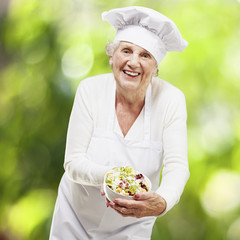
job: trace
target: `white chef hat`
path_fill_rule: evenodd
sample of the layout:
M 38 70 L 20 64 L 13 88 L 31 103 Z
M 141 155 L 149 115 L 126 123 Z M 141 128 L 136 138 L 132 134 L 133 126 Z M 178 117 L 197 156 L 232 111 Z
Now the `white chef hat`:
M 109 22 L 117 31 L 114 42 L 125 41 L 133 43 L 143 48 L 152 54 L 156 60 L 158 64 L 160 63 L 166 54 L 167 51 L 183 51 L 187 47 L 188 43 L 182 37 L 177 27 L 174 22 L 165 16 L 158 12 L 154 10 L 143 7 L 133 6 L 131 7 L 119 8 L 108 11 L 102 13 L 102 19 Z

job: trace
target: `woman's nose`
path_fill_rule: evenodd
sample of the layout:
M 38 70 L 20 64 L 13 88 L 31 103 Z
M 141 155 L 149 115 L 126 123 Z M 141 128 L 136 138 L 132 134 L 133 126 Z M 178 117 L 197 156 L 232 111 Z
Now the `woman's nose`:
M 128 65 L 134 68 L 134 67 L 138 67 L 139 65 L 139 59 L 138 55 L 134 54 L 133 53 L 130 57 L 129 62 L 128 60 Z

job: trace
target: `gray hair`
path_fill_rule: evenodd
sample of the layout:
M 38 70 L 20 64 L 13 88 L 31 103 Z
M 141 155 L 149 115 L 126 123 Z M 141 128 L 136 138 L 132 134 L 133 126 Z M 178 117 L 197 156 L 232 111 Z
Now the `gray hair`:
M 119 45 L 120 42 L 114 42 L 116 43 L 110 42 L 106 45 L 105 50 L 106 54 L 110 57 L 113 56 L 114 51 L 116 50 Z

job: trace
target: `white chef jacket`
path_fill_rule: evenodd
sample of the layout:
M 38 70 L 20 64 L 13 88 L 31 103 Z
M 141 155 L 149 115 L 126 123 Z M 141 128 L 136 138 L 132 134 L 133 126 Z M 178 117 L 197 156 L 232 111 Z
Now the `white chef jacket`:
M 169 83 L 154 76 L 152 80 L 151 133 L 151 140 L 156 141 L 162 141 L 163 145 L 163 167 L 161 184 L 156 192 L 162 196 L 166 201 L 167 207 L 164 213 L 170 210 L 179 200 L 189 176 L 189 171 L 187 153 L 187 133 L 186 124 L 187 116 L 185 98 L 183 93 L 178 89 Z M 70 119 L 68 131 L 64 166 L 67 174 L 72 180 L 80 184 L 93 185 L 101 185 L 103 181 L 104 175 L 112 166 L 107 167 L 100 164 L 92 163 L 88 158 L 86 154 L 92 134 L 94 128 L 107 128 L 107 120 L 112 103 L 111 98 L 112 89 L 114 85 L 110 79 L 114 79 L 113 74 L 109 73 L 91 77 L 82 81 L 78 87 Z M 144 107 L 140 114 L 130 129 L 125 138 L 130 140 L 139 139 L 143 139 Z M 120 128 L 116 117 L 115 116 L 114 131 L 123 135 Z
M 153 189 L 163 197 L 167 203 L 166 213 L 172 206 L 178 202 L 189 175 L 187 159 L 186 120 L 186 109 L 184 96 L 181 91 L 161 79 L 153 78 L 146 95 L 144 108 L 125 137 L 120 130 L 115 113 L 115 93 L 115 82 L 113 74 L 104 74 L 82 81 L 77 91 L 72 112 L 70 119 L 67 139 L 66 154 L 64 166 L 66 171 L 61 181 L 52 224 L 50 239 L 64 239 L 68 238 L 81 239 L 126 239 L 129 234 L 136 239 L 149 239 L 155 218 L 147 217 L 139 220 L 132 218 L 124 219 L 117 214 L 113 210 L 104 208 L 102 199 L 99 194 L 98 186 L 102 184 L 105 172 L 112 168 L 107 162 L 118 164 L 132 162 L 135 169 L 141 169 L 143 173 L 148 173 L 153 185 Z M 162 165 L 164 163 L 163 175 L 160 187 L 158 188 L 159 177 Z

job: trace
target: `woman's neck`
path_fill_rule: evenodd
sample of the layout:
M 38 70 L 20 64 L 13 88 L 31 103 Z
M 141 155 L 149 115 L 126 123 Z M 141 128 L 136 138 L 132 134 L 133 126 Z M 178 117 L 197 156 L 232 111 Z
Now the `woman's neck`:
M 117 117 L 119 125 L 124 136 L 125 137 L 128 132 L 141 112 L 145 102 L 145 96 L 143 99 L 137 98 L 126 98 L 125 94 L 124 96 L 116 92 L 116 96 L 115 107 Z
M 123 108 L 127 110 L 132 111 L 135 113 L 140 113 L 140 112 L 144 105 L 145 99 L 145 93 L 143 94 L 129 94 L 125 92 L 122 94 L 121 92 L 117 91 L 116 92 L 116 109 L 119 105 Z

